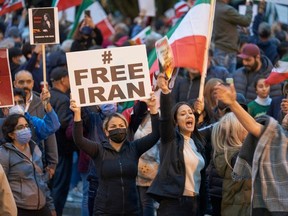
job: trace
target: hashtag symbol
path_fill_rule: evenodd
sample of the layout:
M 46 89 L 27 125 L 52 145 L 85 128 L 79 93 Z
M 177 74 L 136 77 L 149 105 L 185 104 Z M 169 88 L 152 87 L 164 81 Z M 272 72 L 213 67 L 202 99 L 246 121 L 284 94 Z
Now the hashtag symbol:
M 102 58 L 103 64 L 104 64 L 108 63 L 109 65 L 111 60 L 112 61 L 113 60 L 112 56 L 111 51 L 105 51 L 103 55 L 102 53 L 103 60 Z

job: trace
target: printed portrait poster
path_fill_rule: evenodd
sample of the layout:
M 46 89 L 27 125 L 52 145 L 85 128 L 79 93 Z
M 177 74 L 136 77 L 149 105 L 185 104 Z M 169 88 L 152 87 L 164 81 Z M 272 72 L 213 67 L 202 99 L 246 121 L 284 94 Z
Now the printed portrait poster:
M 14 101 L 13 90 L 11 74 L 9 66 L 8 55 L 8 50 L 3 48 L 1 48 L 0 51 L 0 66 L 1 64 L 0 71 L 0 84 L 1 88 L 0 95 L 0 107 L 9 107 L 14 105 Z
M 161 70 L 160 71 L 165 73 L 167 78 L 169 79 L 172 77 L 175 65 L 174 62 L 174 57 L 173 52 L 168 40 L 167 36 L 164 37 L 156 41 L 155 45 L 157 57 L 159 61 L 159 68 L 161 68 Z
M 137 100 L 150 98 L 150 94 L 152 90 L 150 79 L 147 57 L 145 45 L 136 45 L 134 46 L 113 48 L 66 53 L 70 84 L 71 94 L 72 97 L 80 107 L 87 106 Z
M 58 11 L 57 7 L 52 7 L 50 8 L 31 8 L 28 10 L 29 18 L 30 44 L 58 44 L 59 42 L 59 30 Z

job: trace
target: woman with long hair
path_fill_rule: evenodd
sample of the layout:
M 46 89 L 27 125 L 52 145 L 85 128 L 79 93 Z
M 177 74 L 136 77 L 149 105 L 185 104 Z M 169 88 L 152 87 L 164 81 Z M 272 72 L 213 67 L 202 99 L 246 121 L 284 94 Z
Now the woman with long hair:
M 93 215 L 140 215 L 141 210 L 136 183 L 136 179 L 138 168 L 138 161 L 141 155 L 153 146 L 159 140 L 158 119 L 158 111 L 156 105 L 155 95 L 151 93 L 151 98 L 146 102 L 150 111 L 152 127 L 152 132 L 141 138 L 131 142 L 127 140 L 128 124 L 123 114 L 115 113 L 106 118 L 103 123 L 104 132 L 108 139 L 101 142 L 96 142 L 88 139 L 83 136 L 83 127 L 81 117 L 81 109 L 77 105 L 75 101 L 71 99 L 70 108 L 74 113 L 74 124 L 73 137 L 76 145 L 93 159 L 98 173 L 99 173 L 99 183 L 94 204 L 94 211 Z
M 238 155 L 243 142 L 247 134 L 247 130 L 243 127 L 234 114 L 233 112 L 226 114 L 221 118 L 219 122 L 214 125 L 211 138 L 214 151 L 213 154 L 213 161 L 219 176 L 223 177 L 222 192 L 221 215 L 224 216 L 237 215 L 241 215 L 245 216 L 250 214 L 251 181 L 252 180 L 232 181 L 232 175 L 233 169 Z
M 154 197 L 160 204 L 157 214 L 158 216 L 167 215 L 184 215 L 195 216 L 202 215 L 205 210 L 205 200 L 206 196 L 205 189 L 205 151 L 201 137 L 197 130 L 194 111 L 188 102 L 179 102 L 172 109 L 172 97 L 168 86 L 168 82 L 162 73 L 160 73 L 157 80 L 158 86 L 161 90 L 160 103 L 161 116 L 160 123 L 160 132 L 161 136 L 160 151 L 160 164 L 158 173 L 152 184 L 147 192 Z

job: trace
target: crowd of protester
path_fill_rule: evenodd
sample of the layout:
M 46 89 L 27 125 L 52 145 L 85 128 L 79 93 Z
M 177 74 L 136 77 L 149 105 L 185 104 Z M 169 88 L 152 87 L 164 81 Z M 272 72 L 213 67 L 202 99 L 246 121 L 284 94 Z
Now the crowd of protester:
M 158 98 L 153 92 L 148 100 L 97 105 L 81 108 L 70 95 L 70 85 L 66 56 L 68 52 L 137 45 L 131 39 L 147 26 L 151 25 L 152 31 L 145 39 L 147 55 L 151 54 L 155 43 L 193 6 L 184 1 L 175 4 L 175 17 L 169 19 L 164 16 L 157 18 L 146 17 L 142 10 L 134 20 L 110 16 L 110 21 L 115 31 L 109 38 L 105 38 L 99 28 L 94 25 L 90 12 L 86 12 L 71 39 L 68 38 L 69 26 L 65 20 L 60 19 L 60 45 L 46 45 L 46 61 L 47 83 L 43 83 L 42 45 L 30 45 L 26 8 L 0 18 L 0 47 L 8 49 L 10 69 L 14 90 L 14 106 L 1 109 L 0 183 L 0 215 L 21 215 L 62 216 L 66 200 L 73 201 L 73 193 L 82 199 L 81 215 L 141 215 L 145 216 L 164 215 L 210 215 L 214 216 L 249 215 L 288 215 L 288 199 L 287 170 L 288 86 L 286 81 L 272 86 L 265 81 L 279 60 L 288 55 L 288 24 L 275 22 L 270 25 L 265 19 L 266 1 L 257 2 L 257 13 L 252 23 L 252 1 L 246 1 L 246 14 L 241 14 L 226 0 L 216 0 L 214 27 L 208 58 L 208 64 L 203 98 L 198 98 L 201 76 L 200 72 L 192 68 L 180 68 L 173 87 L 169 86 L 168 81 L 163 73 L 157 76 Z M 82 187 L 76 186 L 80 180 Z

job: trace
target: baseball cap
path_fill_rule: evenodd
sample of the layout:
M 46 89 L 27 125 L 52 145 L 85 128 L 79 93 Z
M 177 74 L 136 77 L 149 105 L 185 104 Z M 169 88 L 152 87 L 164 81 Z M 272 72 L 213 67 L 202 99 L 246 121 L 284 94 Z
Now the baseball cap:
M 52 70 L 50 75 L 50 79 L 53 83 L 53 81 L 57 81 L 66 76 L 68 76 L 68 70 L 64 67 L 56 67 L 56 68 Z
M 244 59 L 251 57 L 257 57 L 255 56 L 260 55 L 260 50 L 257 45 L 250 43 L 246 44 L 245 44 L 243 48 L 241 53 L 237 56 Z

